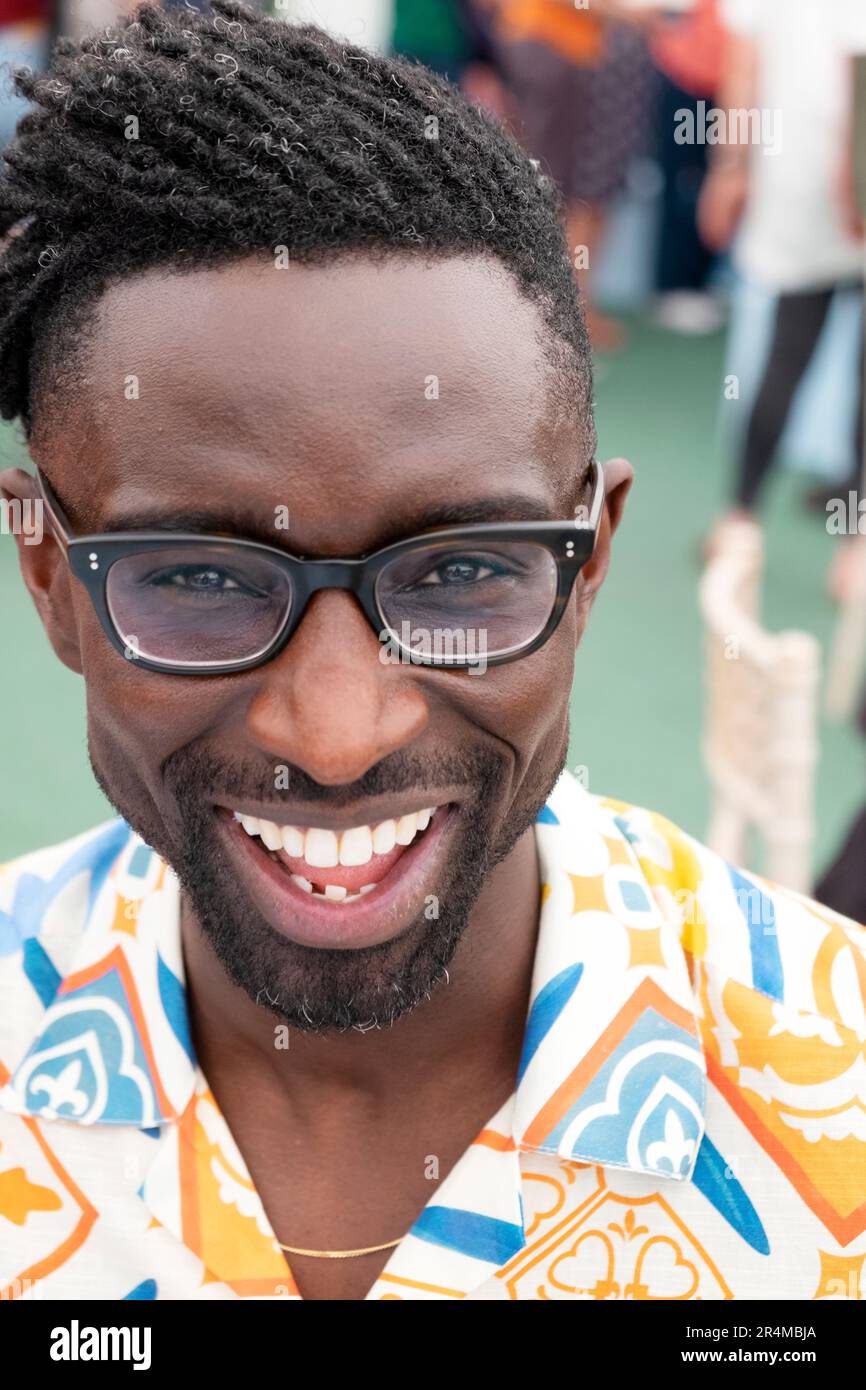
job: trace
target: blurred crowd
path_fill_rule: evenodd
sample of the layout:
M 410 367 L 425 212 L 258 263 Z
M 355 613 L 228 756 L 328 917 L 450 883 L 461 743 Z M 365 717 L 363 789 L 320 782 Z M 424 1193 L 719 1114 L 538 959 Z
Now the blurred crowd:
M 611 217 L 638 158 L 652 160 L 660 185 L 649 303 L 655 321 L 678 332 L 714 331 L 739 307 L 730 285 L 743 281 L 771 302 L 772 331 L 731 485 L 731 514 L 755 513 L 799 386 L 839 294 L 862 297 L 863 230 L 856 172 L 857 135 L 864 123 L 856 73 L 866 46 L 866 7 L 861 0 L 670 0 L 663 6 L 641 0 L 498 0 L 396 0 L 394 46 L 459 81 L 470 96 L 506 120 L 563 190 L 575 267 L 587 300 L 592 343 L 598 352 L 622 346 L 624 329 L 598 308 L 594 286 Z M 859 487 L 863 448 L 862 402 L 853 414 L 847 473 L 833 485 Z M 862 313 L 839 351 L 859 359 L 862 348 Z M 823 510 L 824 496 L 818 491 L 811 502 Z

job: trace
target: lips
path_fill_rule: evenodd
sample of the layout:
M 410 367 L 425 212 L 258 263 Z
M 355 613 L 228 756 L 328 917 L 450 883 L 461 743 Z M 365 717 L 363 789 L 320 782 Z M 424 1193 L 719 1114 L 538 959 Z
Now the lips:
M 394 831 L 404 821 L 401 834 L 408 844 L 393 843 L 385 853 L 371 852 L 365 864 L 340 864 L 340 858 L 360 857 L 363 836 L 351 834 L 365 827 L 353 827 L 310 836 L 318 827 L 287 826 L 223 806 L 216 807 L 218 827 L 241 883 L 262 915 L 278 933 L 303 946 L 360 949 L 380 944 L 400 934 L 427 907 L 441 880 L 448 844 L 459 823 L 456 806 L 443 802 L 426 821 L 424 813 L 411 825 L 405 815 L 393 818 Z M 303 836 L 303 854 L 287 852 L 283 838 L 288 830 Z M 269 850 L 264 835 L 276 844 L 274 829 L 280 832 L 280 848 Z M 328 866 L 311 863 L 309 859 L 328 858 Z M 381 821 L 366 827 L 372 837 Z M 293 850 L 300 842 L 290 834 L 288 838 Z

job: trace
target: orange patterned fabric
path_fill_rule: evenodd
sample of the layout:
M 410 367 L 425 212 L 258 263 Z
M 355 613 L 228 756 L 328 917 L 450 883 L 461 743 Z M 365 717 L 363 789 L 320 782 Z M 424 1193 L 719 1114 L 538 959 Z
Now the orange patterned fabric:
M 501 0 L 497 13 L 497 27 L 502 37 L 515 42 L 532 40 L 546 44 L 576 65 L 599 65 L 604 54 L 604 25 L 587 10 L 578 10 L 556 0 Z

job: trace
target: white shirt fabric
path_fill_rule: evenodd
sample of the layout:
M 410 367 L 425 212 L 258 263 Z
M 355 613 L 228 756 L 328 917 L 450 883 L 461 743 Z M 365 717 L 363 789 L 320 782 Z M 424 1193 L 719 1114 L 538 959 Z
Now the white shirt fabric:
M 752 184 L 749 202 L 735 247 L 735 258 L 740 269 L 759 284 L 778 292 L 795 292 L 855 280 L 862 275 L 863 247 L 845 231 L 837 187 L 849 137 L 852 90 L 851 53 L 866 51 L 866 0 L 722 0 L 722 19 L 732 32 L 754 38 L 759 46 L 759 74 L 755 105 L 775 114 L 776 150 L 755 144 L 751 160 Z

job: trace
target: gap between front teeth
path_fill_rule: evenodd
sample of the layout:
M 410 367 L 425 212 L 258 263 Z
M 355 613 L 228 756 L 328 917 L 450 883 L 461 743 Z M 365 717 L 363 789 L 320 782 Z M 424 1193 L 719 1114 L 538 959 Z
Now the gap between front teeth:
M 362 896 L 370 892 L 375 888 L 376 884 L 364 885 L 356 894 L 349 894 L 347 889 L 340 885 L 325 885 L 322 891 L 317 890 L 311 882 L 302 876 L 291 874 L 291 879 L 296 884 L 307 894 L 346 904 L 359 901 Z
M 282 851 L 294 858 L 303 858 L 312 869 L 325 869 L 335 867 L 362 867 L 375 855 L 389 854 L 397 844 L 408 848 L 418 833 L 426 829 L 437 808 L 433 807 L 380 823 L 374 827 L 368 826 L 353 827 L 338 834 L 328 829 L 284 826 L 235 811 L 234 815 L 251 837 L 259 837 L 270 852 Z M 367 885 L 359 894 L 349 895 L 337 885 L 328 885 L 324 895 L 334 900 L 354 900 L 374 885 Z M 301 876 L 292 875 L 302 886 L 310 881 Z M 314 891 L 311 883 L 308 891 Z

